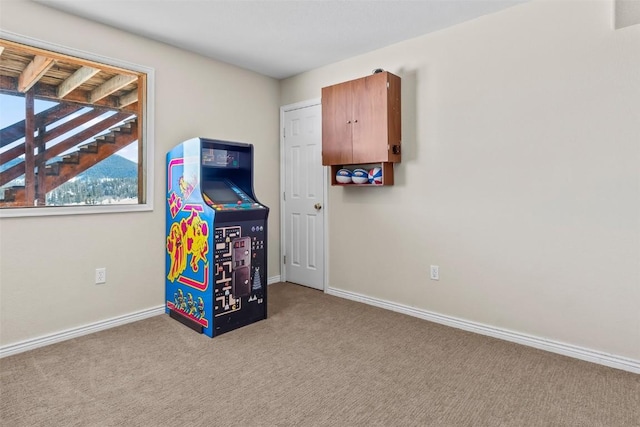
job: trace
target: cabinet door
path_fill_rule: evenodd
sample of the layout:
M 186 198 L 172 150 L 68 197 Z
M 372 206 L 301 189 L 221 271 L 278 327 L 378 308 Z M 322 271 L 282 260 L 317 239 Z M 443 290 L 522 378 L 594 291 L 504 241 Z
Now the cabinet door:
M 388 111 L 387 73 L 379 73 L 353 81 L 353 130 L 352 134 L 353 156 L 353 163 L 387 162 L 389 157 L 388 124 L 387 109 Z
M 351 141 L 352 135 L 352 99 L 351 82 L 330 86 L 322 89 L 322 161 L 323 165 L 347 164 L 352 163 L 352 145 Z

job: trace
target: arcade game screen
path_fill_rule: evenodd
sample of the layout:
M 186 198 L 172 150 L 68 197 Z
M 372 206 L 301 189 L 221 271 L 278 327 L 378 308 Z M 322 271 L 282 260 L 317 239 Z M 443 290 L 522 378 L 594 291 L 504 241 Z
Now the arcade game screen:
M 226 182 L 222 180 L 211 180 L 203 183 L 203 192 L 216 204 L 235 204 L 244 201 L 236 192 L 232 190 Z

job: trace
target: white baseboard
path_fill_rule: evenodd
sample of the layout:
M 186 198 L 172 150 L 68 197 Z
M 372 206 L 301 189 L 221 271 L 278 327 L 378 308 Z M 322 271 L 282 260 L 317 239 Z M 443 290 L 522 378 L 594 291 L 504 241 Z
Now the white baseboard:
M 70 329 L 8 345 L 0 347 L 0 358 L 9 356 L 41 347 L 86 335 L 103 330 L 119 326 L 141 320 L 158 315 L 164 314 L 166 306 L 162 305 L 117 317 L 75 328 Z
M 70 329 L 44 336 L 39 337 L 0 347 L 0 358 L 9 356 L 67 340 L 122 325 L 165 313 L 165 305 L 160 306 L 121 316 L 79 327 Z M 273 276 L 268 278 L 267 284 L 270 285 L 281 281 L 281 276 Z
M 279 275 L 277 276 L 275 276 L 269 277 L 267 281 L 267 285 L 269 285 L 280 282 L 281 280 L 281 276 Z
M 559 342 L 494 327 L 487 325 L 440 314 L 352 292 L 329 287 L 326 293 L 339 297 L 360 302 L 393 311 L 452 327 L 524 345 L 590 362 L 634 373 L 640 374 L 640 361 Z

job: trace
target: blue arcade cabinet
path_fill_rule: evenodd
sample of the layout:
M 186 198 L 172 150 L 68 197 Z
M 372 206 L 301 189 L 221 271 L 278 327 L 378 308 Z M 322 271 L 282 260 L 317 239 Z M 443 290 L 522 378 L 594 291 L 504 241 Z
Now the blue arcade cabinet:
M 267 221 L 269 209 L 258 201 L 253 192 L 253 145 L 249 144 L 200 138 L 192 138 L 174 147 L 167 155 L 166 230 L 166 313 L 192 329 L 212 337 L 267 318 Z

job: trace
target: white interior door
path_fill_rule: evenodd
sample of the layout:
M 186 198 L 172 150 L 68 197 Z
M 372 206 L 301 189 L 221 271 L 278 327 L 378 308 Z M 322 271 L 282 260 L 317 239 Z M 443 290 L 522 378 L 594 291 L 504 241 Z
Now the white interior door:
M 324 286 L 324 195 L 325 191 L 324 172 L 321 159 L 322 139 L 321 106 L 320 103 L 299 108 L 283 109 L 284 185 L 283 201 L 284 205 L 283 236 L 284 244 L 284 265 L 285 277 L 287 281 L 323 290 Z

